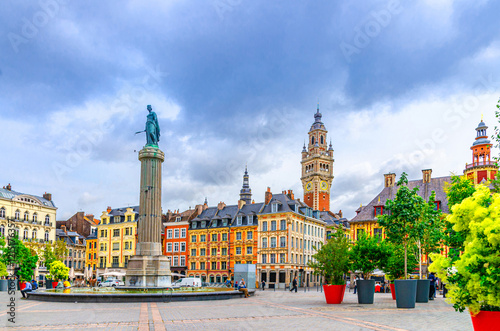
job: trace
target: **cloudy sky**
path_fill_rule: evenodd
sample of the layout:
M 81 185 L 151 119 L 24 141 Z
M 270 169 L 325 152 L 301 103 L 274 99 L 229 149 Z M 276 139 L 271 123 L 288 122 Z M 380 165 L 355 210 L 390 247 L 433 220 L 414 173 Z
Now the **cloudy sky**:
M 276 193 L 290 188 L 301 198 L 300 153 L 318 102 L 335 151 L 334 179 L 331 204 L 334 211 L 340 210 L 350 219 L 361 202 L 366 205 L 383 186 L 383 173 L 406 171 L 413 180 L 421 177 L 421 169 L 433 168 L 433 177 L 459 173 L 471 159 L 470 147 L 482 112 L 492 135 L 495 124 L 494 110 L 500 94 L 500 26 L 497 18 L 500 7 L 499 1 L 424 0 L 420 1 L 265 1 L 255 0 L 159 1 L 112 1 L 28 0 L 4 3 L 0 12 L 0 106 L 1 140 L 0 185 L 12 184 L 14 190 L 39 195 L 51 191 L 61 220 L 80 210 L 100 216 L 107 206 L 118 207 L 138 204 L 140 164 L 136 155 L 145 143 L 145 136 L 133 133 L 143 129 L 149 103 L 157 113 L 162 131 L 160 147 L 167 155 L 163 168 L 163 209 L 186 209 L 202 202 L 206 196 L 211 206 L 221 201 L 236 204 L 246 163 L 254 199 L 262 202 L 267 185 Z

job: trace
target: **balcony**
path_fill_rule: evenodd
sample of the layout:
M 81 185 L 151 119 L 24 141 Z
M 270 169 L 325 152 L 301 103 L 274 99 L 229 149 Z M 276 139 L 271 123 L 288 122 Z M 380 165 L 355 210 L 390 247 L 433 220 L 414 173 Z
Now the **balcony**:
M 470 164 L 466 164 L 466 169 L 475 168 L 473 167 L 482 166 L 495 166 L 495 162 L 493 161 L 481 161 L 479 162 L 475 162 Z
M 119 268 L 119 266 L 120 268 L 119 263 L 112 263 L 111 266 L 113 268 Z

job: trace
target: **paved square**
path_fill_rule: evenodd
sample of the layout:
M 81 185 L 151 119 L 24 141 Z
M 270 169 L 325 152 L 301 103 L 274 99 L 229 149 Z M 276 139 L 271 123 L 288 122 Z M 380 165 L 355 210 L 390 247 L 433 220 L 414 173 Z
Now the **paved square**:
M 415 309 L 396 309 L 390 294 L 375 293 L 375 303 L 371 305 L 358 305 L 355 294 L 347 292 L 342 305 L 326 305 L 323 294 L 313 289 L 307 293 L 302 290 L 297 293 L 291 293 L 287 291 L 257 291 L 255 296 L 248 299 L 237 299 L 214 301 L 143 303 L 112 303 L 108 304 L 76 303 L 58 303 L 21 300 L 20 291 L 16 293 L 16 324 L 9 323 L 6 308 L 9 298 L 6 292 L 0 292 L 2 308 L 0 326 L 9 330 L 76 330 L 83 329 L 106 330 L 269 330 L 309 330 L 313 329 L 342 330 L 473 330 L 469 313 L 458 313 L 439 296 L 435 301 L 424 304 L 417 304 Z

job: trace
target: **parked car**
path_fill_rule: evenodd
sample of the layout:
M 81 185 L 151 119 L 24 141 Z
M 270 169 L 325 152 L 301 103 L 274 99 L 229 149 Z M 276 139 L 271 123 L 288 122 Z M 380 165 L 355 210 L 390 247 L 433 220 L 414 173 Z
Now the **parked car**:
M 173 287 L 201 287 L 202 285 L 201 279 L 199 278 L 187 277 L 176 281 L 175 283 L 174 281 Z
M 125 285 L 124 282 L 116 279 L 107 279 L 106 281 L 99 283 L 98 287 L 110 287 L 123 286 Z

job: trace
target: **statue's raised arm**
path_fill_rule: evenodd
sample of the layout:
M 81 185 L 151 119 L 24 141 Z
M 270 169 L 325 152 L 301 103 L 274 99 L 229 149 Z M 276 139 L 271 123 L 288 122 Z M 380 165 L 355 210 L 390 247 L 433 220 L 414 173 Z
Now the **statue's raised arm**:
M 158 122 L 156 113 L 153 111 L 151 105 L 148 105 L 146 109 L 150 112 L 147 116 L 147 120 L 145 129 L 147 141 L 146 145 L 157 146 L 159 141 L 160 135 L 160 128 Z

